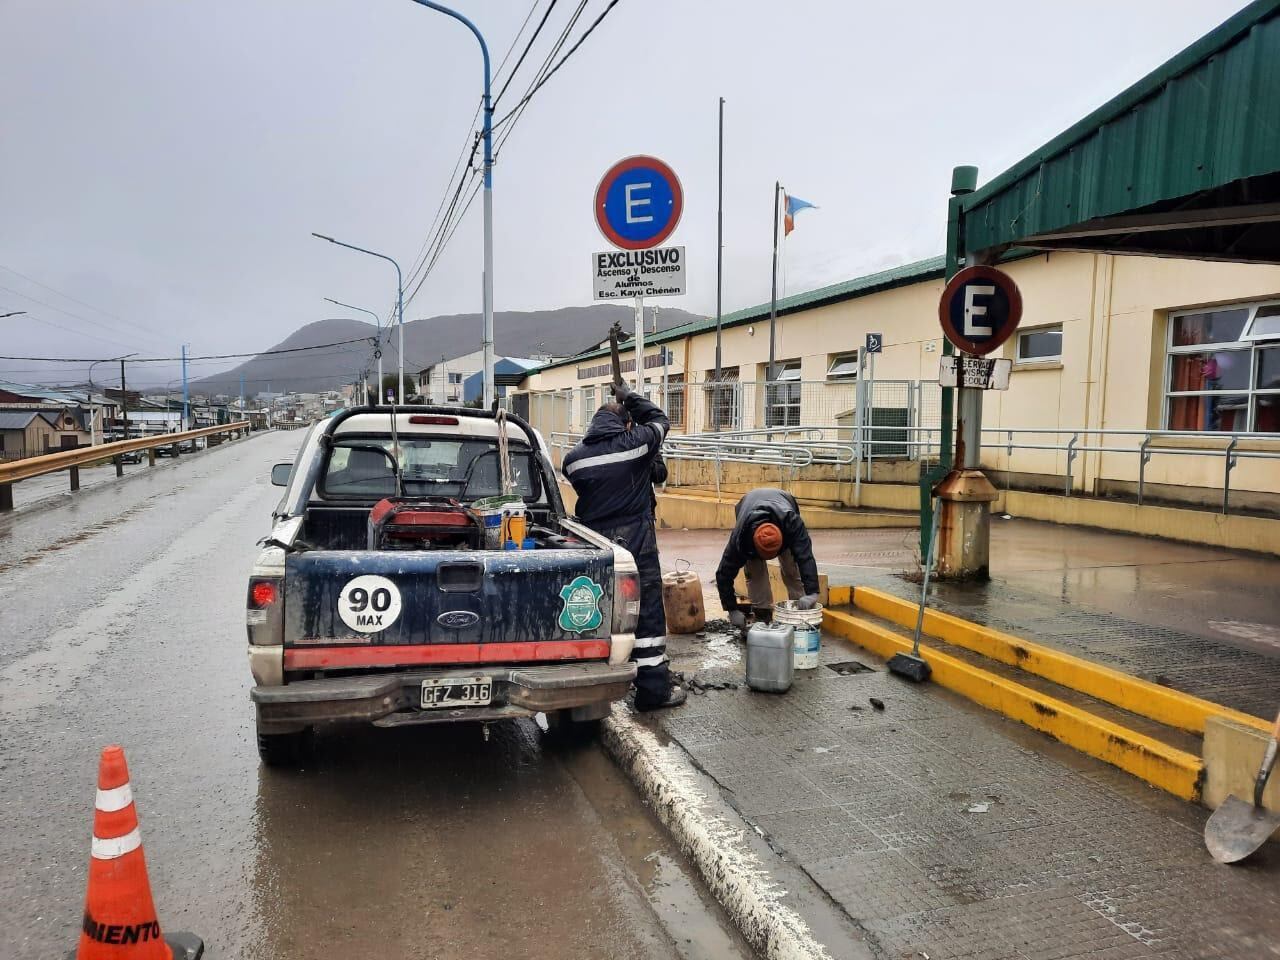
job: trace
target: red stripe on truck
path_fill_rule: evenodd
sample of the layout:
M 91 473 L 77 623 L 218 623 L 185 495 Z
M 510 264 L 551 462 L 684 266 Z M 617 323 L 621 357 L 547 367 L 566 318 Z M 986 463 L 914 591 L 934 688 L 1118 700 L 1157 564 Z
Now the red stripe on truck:
M 574 660 L 607 659 L 610 653 L 609 640 L 590 640 L 473 644 L 395 645 L 364 647 L 334 647 L 284 650 L 284 669 L 336 669 L 391 666 L 453 664 L 516 663 Z

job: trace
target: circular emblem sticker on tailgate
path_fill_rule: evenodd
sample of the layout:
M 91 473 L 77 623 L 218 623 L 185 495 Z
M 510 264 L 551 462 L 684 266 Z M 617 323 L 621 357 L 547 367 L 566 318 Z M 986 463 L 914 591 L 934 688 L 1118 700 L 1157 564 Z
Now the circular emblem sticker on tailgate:
M 364 633 L 374 633 L 384 630 L 396 622 L 401 612 L 402 604 L 399 588 L 390 579 L 376 575 L 362 575 L 351 580 L 343 587 L 338 599 L 338 612 L 343 622 L 353 630 Z

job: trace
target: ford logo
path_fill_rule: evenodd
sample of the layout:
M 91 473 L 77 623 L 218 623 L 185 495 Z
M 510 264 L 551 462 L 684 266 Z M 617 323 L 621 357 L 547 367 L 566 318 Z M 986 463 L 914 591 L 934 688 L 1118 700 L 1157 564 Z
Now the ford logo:
M 436 618 L 436 622 L 445 628 L 462 630 L 471 627 L 478 623 L 480 618 L 476 612 L 462 610 L 445 611 Z

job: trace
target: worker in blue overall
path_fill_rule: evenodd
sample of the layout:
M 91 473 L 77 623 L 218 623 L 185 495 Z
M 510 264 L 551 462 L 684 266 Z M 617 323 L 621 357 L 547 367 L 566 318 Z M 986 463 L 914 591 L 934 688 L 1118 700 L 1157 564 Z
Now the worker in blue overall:
M 686 701 L 686 690 L 672 683 L 666 651 L 666 623 L 661 591 L 661 575 L 653 508 L 653 470 L 669 427 L 668 417 L 658 406 L 618 382 L 612 388 L 616 402 L 604 404 L 595 414 L 581 442 L 565 455 L 561 469 L 577 494 L 576 516 L 588 527 L 627 549 L 635 558 L 640 582 L 640 604 L 635 643 L 630 659 L 637 665 L 635 704 L 638 711 L 649 711 L 678 705 Z

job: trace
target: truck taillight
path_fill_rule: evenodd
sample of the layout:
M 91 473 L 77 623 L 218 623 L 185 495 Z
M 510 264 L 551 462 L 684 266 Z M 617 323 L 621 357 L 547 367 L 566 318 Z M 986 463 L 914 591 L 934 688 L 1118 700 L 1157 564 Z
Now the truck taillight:
M 638 621 L 640 601 L 640 585 L 638 573 L 633 571 L 619 571 L 616 575 L 616 595 L 614 625 L 614 631 L 618 633 L 633 633 Z
M 246 623 L 249 642 L 255 645 L 278 645 L 282 643 L 283 633 L 283 614 L 282 581 L 278 578 L 252 577 L 249 582 L 246 606 Z
M 251 582 L 249 594 L 249 608 L 259 609 L 268 607 L 278 599 L 278 587 L 275 580 L 263 579 Z

